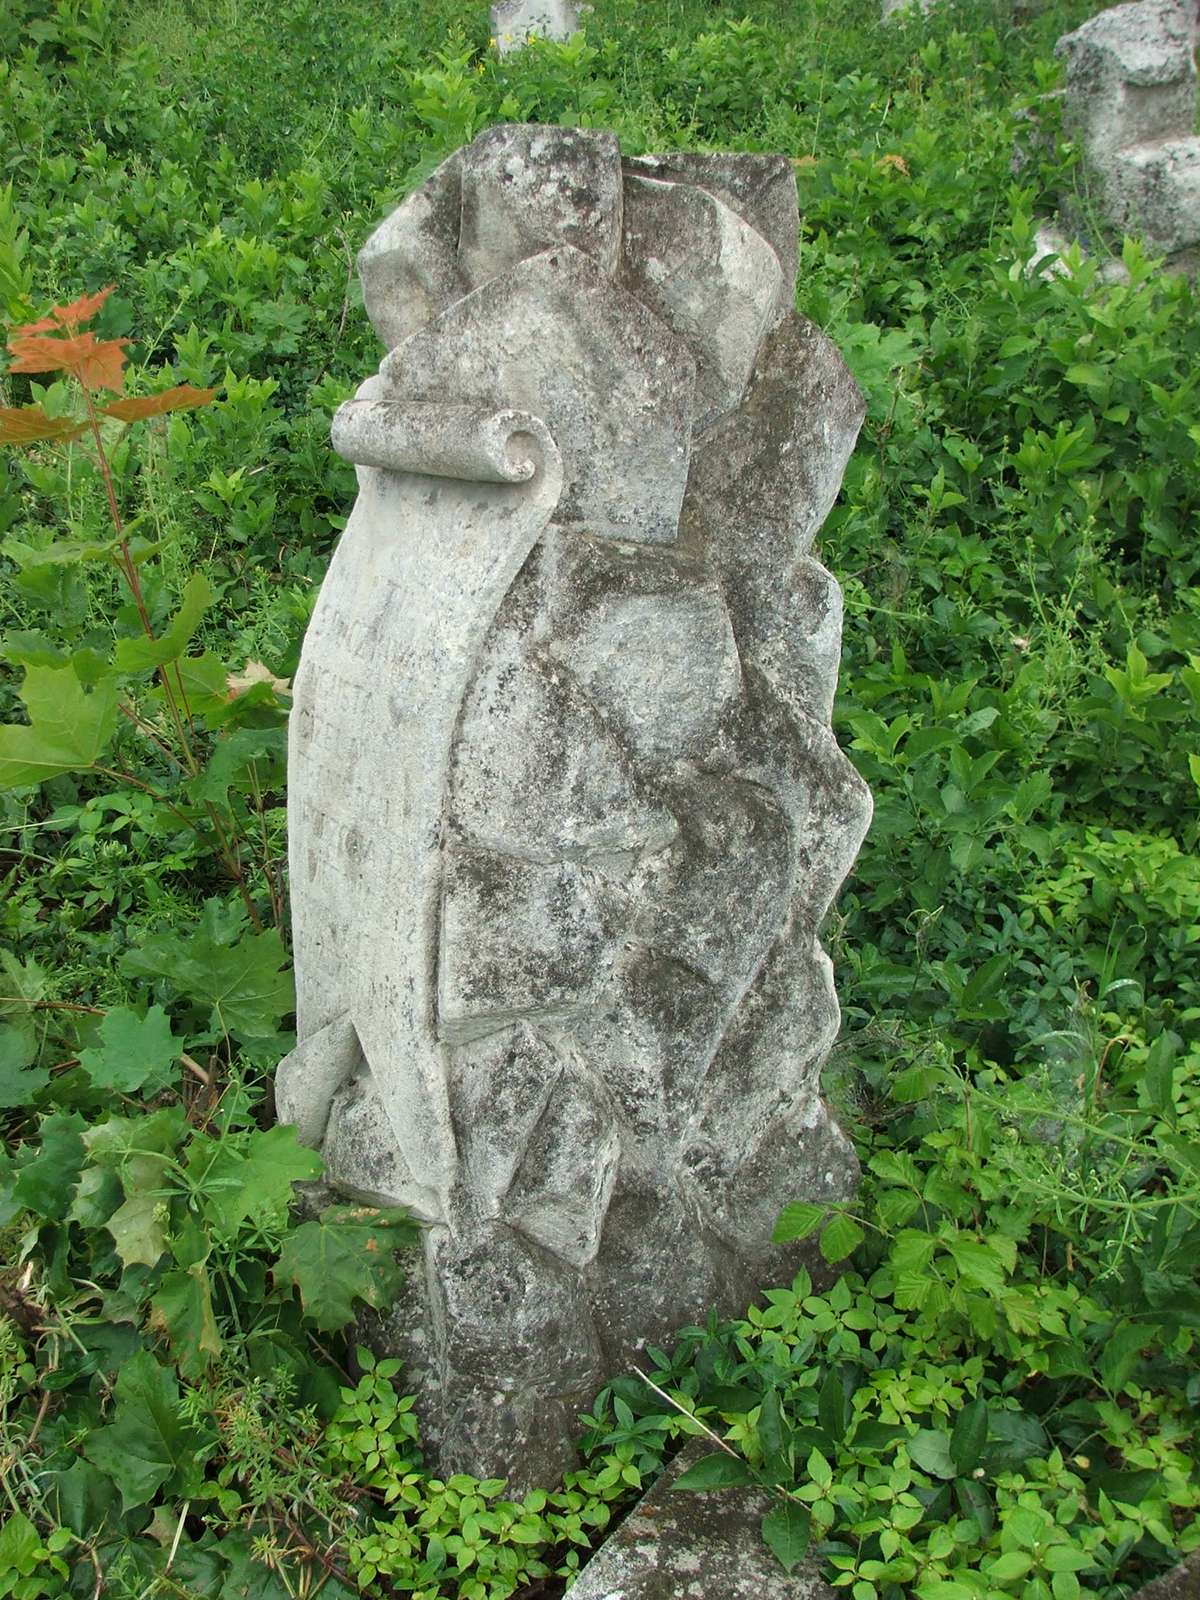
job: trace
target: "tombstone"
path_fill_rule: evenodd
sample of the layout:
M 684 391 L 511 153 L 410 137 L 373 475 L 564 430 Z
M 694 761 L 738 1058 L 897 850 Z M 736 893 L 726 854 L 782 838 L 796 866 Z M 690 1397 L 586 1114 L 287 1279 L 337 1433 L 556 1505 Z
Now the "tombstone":
M 500 0 L 490 8 L 491 36 L 501 57 L 523 47 L 531 36 L 558 42 L 566 41 L 581 28 L 580 9 L 570 0 Z
M 1056 53 L 1065 60 L 1067 75 L 1067 121 L 1077 129 L 1104 218 L 1119 231 L 1141 233 L 1152 249 L 1171 255 L 1200 245 L 1200 139 L 1194 135 L 1197 105 L 1196 18 L 1194 9 L 1169 0 L 1137 0 L 1100 13 L 1057 42 Z
M 429 1453 L 441 1468 L 546 1485 L 572 1462 L 577 1413 L 638 1348 L 708 1313 L 739 1314 L 761 1285 L 792 1274 L 803 1258 L 768 1241 L 784 1202 L 844 1198 L 857 1175 L 853 1152 L 820 1097 L 819 1073 L 840 1018 L 819 928 L 868 826 L 870 796 L 830 733 L 841 626 L 841 593 L 810 547 L 835 498 L 862 419 L 862 399 L 832 343 L 793 311 L 798 212 L 793 170 L 783 157 L 675 153 L 626 161 L 608 132 L 508 125 L 491 129 L 442 165 L 370 238 L 359 257 L 366 304 L 388 356 L 334 420 L 333 445 L 358 466 L 359 496 L 329 570 L 304 645 L 291 728 L 289 820 L 299 1044 L 278 1071 L 277 1112 L 324 1152 L 329 1182 L 368 1203 L 406 1203 L 428 1223 L 406 1302 L 370 1334 L 379 1347 L 405 1355 Z

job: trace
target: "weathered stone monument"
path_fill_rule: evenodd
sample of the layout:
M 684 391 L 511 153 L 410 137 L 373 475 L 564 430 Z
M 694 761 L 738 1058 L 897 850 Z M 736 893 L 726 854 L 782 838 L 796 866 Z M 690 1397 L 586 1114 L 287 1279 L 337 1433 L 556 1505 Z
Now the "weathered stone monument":
M 570 0 L 497 0 L 490 12 L 491 34 L 501 56 L 523 47 L 532 36 L 558 42 L 568 40 L 581 26 L 580 9 Z
M 367 308 L 389 355 L 334 420 L 334 447 L 359 466 L 359 495 L 312 617 L 296 686 L 288 806 L 300 1042 L 278 1073 L 277 1110 L 325 1153 L 329 1181 L 352 1197 L 409 1205 L 429 1223 L 411 1295 L 372 1336 L 406 1355 L 430 1451 L 445 1467 L 547 1483 L 571 1460 L 576 1414 L 636 1348 L 716 1309 L 732 1314 L 796 1260 L 768 1241 L 782 1202 L 845 1196 L 855 1177 L 854 1155 L 820 1097 L 819 1072 L 840 1016 L 819 926 L 865 834 L 870 798 L 829 731 L 840 644 L 841 593 L 809 548 L 835 497 L 862 418 L 862 399 L 832 343 L 792 311 L 798 211 L 792 166 L 782 157 L 682 154 L 622 161 L 616 138 L 600 131 L 497 126 L 443 164 L 371 237 L 359 258 Z
M 1197 112 L 1196 21 L 1195 7 L 1172 0 L 1137 0 L 1100 13 L 1058 41 L 1055 52 L 1065 59 L 1067 74 L 1067 119 L 1077 129 L 1104 217 L 1116 230 L 1141 233 L 1152 248 L 1172 256 L 1200 245 L 1200 140 L 1194 133 Z

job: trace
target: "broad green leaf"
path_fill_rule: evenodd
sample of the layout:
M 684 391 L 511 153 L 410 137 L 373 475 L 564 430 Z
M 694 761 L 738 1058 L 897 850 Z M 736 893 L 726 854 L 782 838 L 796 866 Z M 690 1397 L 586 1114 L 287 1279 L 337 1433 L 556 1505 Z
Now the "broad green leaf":
M 207 766 L 190 791 L 197 799 L 225 803 L 231 786 L 239 793 L 266 792 L 281 787 L 286 773 L 287 731 L 283 726 L 265 728 L 245 727 L 228 732 L 218 739 Z
M 754 1482 L 754 1476 L 748 1464 L 740 1458 L 718 1451 L 705 1456 L 684 1471 L 675 1481 L 672 1487 L 679 1490 L 704 1491 L 749 1484 Z
M 229 1566 L 220 1593 L 220 1600 L 295 1600 L 296 1589 L 282 1581 L 281 1577 L 253 1556 L 254 1542 L 248 1534 L 235 1532 L 221 1537 L 220 1553 Z M 335 1578 L 328 1583 L 322 1583 L 317 1591 L 323 1600 L 351 1600 L 350 1591 Z M 199 1595 L 207 1592 L 202 1589 L 197 1589 Z
M 898 1235 L 891 1254 L 891 1265 L 897 1274 L 908 1272 L 923 1272 L 930 1266 L 937 1247 L 937 1239 L 922 1231 L 913 1229 L 903 1231 Z
M 221 1353 L 221 1342 L 212 1307 L 211 1288 L 206 1267 L 200 1262 L 185 1270 L 176 1270 L 165 1275 L 150 1303 L 149 1327 L 165 1336 L 180 1371 L 185 1377 L 196 1379 L 202 1376 L 210 1360 Z
M 810 1203 L 794 1202 L 784 1207 L 775 1225 L 772 1237 L 774 1243 L 787 1243 L 807 1238 L 819 1228 L 827 1214 L 827 1208 Z
M 4 994 L 12 998 L 3 1002 L 3 1010 L 20 1012 L 31 1008 L 47 995 L 47 975 L 45 969 L 31 958 L 21 961 L 9 950 L 0 949 L 0 973 L 3 977 Z
M 142 636 L 119 639 L 116 644 L 115 661 L 119 671 L 133 673 L 154 669 L 175 661 L 187 648 L 205 611 L 212 604 L 214 593 L 206 577 L 198 572 L 190 576 L 182 595 L 178 612 L 164 631 L 154 641 Z
M 29 1577 L 40 1562 L 43 1548 L 35 1525 L 20 1512 L 12 1512 L 0 1528 L 0 1595 L 9 1594 L 17 1578 Z M 46 1593 L 39 1587 L 36 1593 Z
M 813 1448 L 807 1460 L 805 1468 L 807 1479 L 824 1489 L 832 1482 L 833 1474 L 831 1465 L 824 1455 L 819 1449 Z
M 971 1477 L 959 1477 L 954 1484 L 955 1494 L 964 1516 L 974 1519 L 979 1529 L 980 1542 L 989 1540 L 995 1524 L 995 1513 L 990 1496 L 982 1484 Z
M 0 1109 L 30 1106 L 36 1092 L 50 1081 L 49 1069 L 31 1066 L 37 1052 L 36 1042 L 30 1029 L 0 1024 Z
M 221 1140 L 193 1141 L 188 1172 L 204 1195 L 204 1211 L 209 1224 L 220 1237 L 232 1238 L 248 1217 L 265 1227 L 284 1225 L 296 1183 L 319 1178 L 324 1167 L 319 1154 L 300 1145 L 293 1126 L 277 1126 L 265 1131 L 253 1130 L 241 1143 L 228 1136 Z
M 198 927 L 154 934 L 123 959 L 122 970 L 131 977 L 164 978 L 181 994 L 212 1009 L 212 1025 L 224 1032 L 249 1038 L 263 1037 L 274 1033 L 281 1019 L 294 1008 L 294 989 L 287 955 L 277 929 L 252 934 L 216 899 L 209 900 Z
M 115 1172 L 97 1165 L 90 1165 L 83 1169 L 76 1191 L 67 1214 L 67 1220 L 76 1221 L 89 1228 L 102 1227 L 123 1202 L 124 1194 L 121 1184 Z
M 922 1429 L 906 1441 L 910 1458 L 922 1470 L 942 1479 L 950 1479 L 956 1476 L 957 1470 L 951 1451 L 951 1435 L 940 1430 Z
M 844 1213 L 837 1213 L 822 1232 L 819 1242 L 820 1251 L 826 1262 L 833 1264 L 845 1259 L 855 1250 L 865 1237 L 863 1229 L 850 1217 Z
M 80 1064 L 96 1087 L 113 1089 L 123 1093 L 143 1092 L 152 1096 L 168 1086 L 176 1079 L 180 1043 L 173 1038 L 169 1020 L 161 1007 L 152 1006 L 143 1017 L 129 1007 L 111 1008 L 99 1026 L 101 1045 L 80 1052 Z
M 89 693 L 71 668 L 36 667 L 27 669 L 20 693 L 29 715 L 30 726 L 0 725 L 0 790 L 33 785 L 67 772 L 84 771 L 96 765 L 111 739 L 117 720 L 117 689 L 111 680 L 99 683 Z
M 962 990 L 958 1003 L 959 1014 L 964 1017 L 970 1017 L 978 1014 L 978 1008 L 990 997 L 998 992 L 1012 963 L 1012 955 L 1006 951 L 1001 951 L 991 957 L 976 969 Z
M 762 1399 L 757 1428 L 759 1445 L 767 1470 L 774 1475 L 782 1471 L 786 1465 L 784 1458 L 789 1431 L 780 1403 L 778 1392 L 773 1386 Z
M 1025 1576 L 1033 1567 L 1033 1558 L 1029 1554 L 1018 1551 L 1009 1551 L 999 1555 L 993 1560 L 988 1562 L 982 1570 L 991 1583 L 1011 1583 Z
M 129 1153 L 171 1155 L 177 1150 L 188 1134 L 186 1111 L 181 1105 L 170 1105 L 151 1113 L 132 1116 L 110 1116 L 88 1128 L 82 1137 L 91 1159 L 100 1165 L 119 1168 Z
M 1043 1427 L 1036 1419 L 1023 1412 L 993 1408 L 989 1420 L 989 1440 L 982 1463 L 990 1474 L 1022 1466 L 1029 1459 L 1043 1457 L 1049 1448 L 1049 1440 Z
M 168 1200 L 164 1193 L 166 1170 L 165 1162 L 156 1155 L 139 1154 L 129 1156 L 121 1166 L 121 1176 L 127 1199 L 108 1219 L 105 1226 L 113 1238 L 117 1252 L 126 1267 L 138 1262 L 151 1268 L 156 1265 L 167 1248 L 167 1230 L 169 1221 Z
M 111 1481 L 87 1460 L 76 1459 L 71 1466 L 60 1472 L 49 1475 L 49 1484 L 57 1499 L 57 1512 L 60 1520 L 80 1538 L 95 1534 L 103 1525 L 115 1505 L 117 1493 Z
M 791 1501 L 785 1501 L 766 1514 L 761 1523 L 762 1537 L 782 1567 L 790 1574 L 807 1554 L 811 1536 L 811 1514 L 806 1508 Z
M 316 1219 L 288 1233 L 275 1268 L 276 1282 L 293 1283 L 299 1290 L 304 1313 L 322 1331 L 335 1331 L 354 1319 L 356 1299 L 378 1309 L 389 1303 L 399 1288 L 403 1274 L 393 1258 L 394 1250 L 415 1240 L 418 1229 L 408 1213 L 398 1208 L 381 1211 L 363 1207 L 329 1207 Z
M 1149 1341 L 1147 1328 L 1127 1322 L 1117 1328 L 1105 1341 L 1099 1355 L 1097 1371 L 1104 1388 L 1111 1394 L 1118 1394 L 1128 1381 L 1136 1365 L 1140 1352 Z
M 1052 783 L 1048 774 L 1038 771 L 1021 780 L 1011 798 L 1004 806 L 1005 813 L 1016 822 L 1024 824 L 1045 804 L 1052 792 Z
M 125 1512 L 150 1502 L 159 1490 L 181 1498 L 192 1498 L 200 1488 L 204 1456 L 202 1436 L 179 1415 L 179 1387 L 173 1375 L 161 1367 L 148 1351 L 139 1351 L 122 1367 L 115 1385 L 115 1414 L 113 1423 L 91 1433 L 81 1446 L 84 1456 L 113 1480 L 121 1495 Z
M 83 1165 L 85 1149 L 81 1134 L 86 1122 L 78 1113 L 56 1113 L 43 1117 L 40 1130 L 41 1136 L 39 1147 L 21 1165 L 17 1171 L 12 1193 L 14 1202 L 44 1220 L 60 1221 L 65 1218 Z
M 1051 1545 L 1043 1551 L 1040 1558 L 1042 1566 L 1051 1573 L 1066 1572 L 1077 1572 L 1096 1567 L 1097 1563 L 1090 1553 L 1071 1543 L 1060 1543 Z
M 1113 377 L 1113 370 L 1095 363 L 1075 363 L 1067 367 L 1063 375 L 1066 382 L 1082 387 L 1107 391 L 1111 385 Z
M 172 677 L 178 676 L 191 715 L 204 722 L 211 728 L 221 725 L 233 715 L 234 704 L 229 697 L 226 666 L 219 657 L 209 650 L 202 654 L 184 657 L 176 665 Z
M 829 1372 L 818 1394 L 818 1418 L 822 1427 L 835 1445 L 839 1445 L 845 1439 L 849 1425 L 849 1409 L 846 1399 L 845 1389 L 840 1372 L 835 1369 Z
M 1006 1279 L 1005 1264 L 989 1243 L 958 1237 L 952 1237 L 942 1241 L 944 1247 L 953 1260 L 963 1280 L 973 1286 L 992 1293 L 999 1293 L 1005 1287 Z
M 1141 1081 L 1141 1099 L 1157 1114 L 1170 1120 L 1174 1110 L 1175 1060 L 1181 1041 L 1178 1035 L 1167 1029 L 1158 1035 L 1149 1049 Z
M 965 1405 L 960 1411 L 955 1421 L 950 1440 L 950 1456 L 958 1473 L 965 1474 L 973 1471 L 981 1458 L 988 1434 L 988 1408 L 984 1399 L 980 1398 Z
M 11 537 L 5 540 L 4 552 L 22 568 L 46 566 L 71 566 L 90 561 L 113 561 L 120 543 L 115 537 L 104 541 L 66 539 L 54 541 L 46 545 L 34 545 Z

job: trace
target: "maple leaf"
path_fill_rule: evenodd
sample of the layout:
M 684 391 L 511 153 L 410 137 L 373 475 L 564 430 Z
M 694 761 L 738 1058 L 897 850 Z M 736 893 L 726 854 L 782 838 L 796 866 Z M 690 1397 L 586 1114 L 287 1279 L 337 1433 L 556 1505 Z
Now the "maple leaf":
M 87 388 L 121 389 L 123 381 L 122 371 L 126 361 L 124 348 L 130 341 L 126 339 L 99 341 L 93 332 L 88 331 L 71 336 L 57 336 L 48 333 L 16 334 L 7 343 L 13 359 L 10 370 L 15 373 L 71 372 Z
M 150 1096 L 171 1085 L 176 1075 L 175 1063 L 179 1054 L 179 1042 L 172 1037 L 170 1023 L 162 1007 L 152 1006 L 143 1017 L 130 1008 L 119 1006 L 109 1010 L 99 1027 L 99 1044 L 80 1052 L 80 1065 L 97 1088 L 111 1088 L 125 1094 L 140 1090 Z
M 115 283 L 90 296 L 83 296 L 66 306 L 52 308 L 50 315 L 33 323 L 22 325 L 19 331 L 20 335 L 44 332 L 61 328 L 76 331 L 93 318 L 115 288 Z
M 0 407 L 0 444 L 22 445 L 57 439 L 69 439 L 77 436 L 86 430 L 87 424 L 71 417 L 51 418 L 40 405 L 33 404 L 20 407 Z
M 276 928 L 253 934 L 216 899 L 208 900 L 199 925 L 179 932 L 161 932 L 148 936 L 139 948 L 125 954 L 122 968 L 131 975 L 152 978 L 166 977 L 178 993 L 212 1008 L 212 1025 L 241 1038 L 264 1038 L 272 1034 L 296 1002 L 287 955 Z
M 117 718 L 117 690 L 112 679 L 102 679 L 89 694 L 71 667 L 28 667 L 20 693 L 29 714 L 29 725 L 0 725 L 0 789 L 31 786 L 66 772 L 84 771 L 96 765 L 113 735 Z
M 290 694 L 291 688 L 290 679 L 276 677 L 263 663 L 253 660 L 248 660 L 242 673 L 232 673 L 227 676 L 228 698 L 233 699 L 251 689 L 258 684 L 267 684 L 276 694 Z
M 379 1310 L 393 1299 L 404 1277 L 392 1254 L 398 1247 L 413 1243 L 419 1234 L 416 1223 L 403 1208 L 376 1209 L 332 1206 L 322 1211 L 318 1219 L 305 1222 L 287 1234 L 273 1273 L 277 1285 L 292 1284 L 299 1288 L 304 1315 L 321 1331 L 334 1332 L 354 1319 L 356 1299 Z
M 85 332 L 73 337 L 65 337 L 47 333 L 15 334 L 8 340 L 8 347 L 13 359 L 10 370 L 14 372 L 37 373 L 70 369 L 98 344 L 95 333 Z
M 123 371 L 127 358 L 124 353 L 124 348 L 130 341 L 124 338 L 99 342 L 74 371 L 84 385 L 90 388 L 101 388 L 118 391 L 124 387 Z
M 199 389 L 185 383 L 149 396 L 128 397 L 110 403 L 101 408 L 102 414 L 127 422 L 142 420 L 171 411 L 194 408 L 208 404 L 217 393 L 216 389 Z

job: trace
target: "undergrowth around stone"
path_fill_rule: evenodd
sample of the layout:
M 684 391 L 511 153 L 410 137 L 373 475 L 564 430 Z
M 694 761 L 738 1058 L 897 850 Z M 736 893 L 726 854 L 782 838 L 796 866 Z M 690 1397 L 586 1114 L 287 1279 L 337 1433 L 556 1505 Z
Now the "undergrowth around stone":
M 0 18 L 0 307 L 8 332 L 116 283 L 90 325 L 130 359 L 122 400 L 217 389 L 197 410 L 100 424 L 113 493 L 86 441 L 6 452 L 0 487 L 0 1104 L 7 1144 L 0 1166 L 0 1596 L 260 1599 L 357 1593 L 496 1600 L 576 1568 L 619 1508 L 685 1434 L 717 1436 L 698 1481 L 761 1481 L 777 1498 L 763 1531 L 785 1566 L 807 1553 L 856 1600 L 1120 1597 L 1200 1542 L 1195 1339 L 1200 1325 L 1200 880 L 1196 814 L 1200 764 L 1199 324 L 1193 290 L 1125 245 L 1126 283 L 1099 284 L 1096 254 L 1051 277 L 1026 269 L 1035 222 L 1064 193 L 1086 214 L 1085 180 L 1044 106 L 1045 141 L 1013 177 L 1019 109 L 1053 84 L 1052 40 L 1095 8 L 1073 0 L 1015 22 L 996 0 L 879 28 L 875 0 L 598 0 L 583 37 L 498 61 L 488 48 L 485 0 L 378 1 L 14 0 Z M 832 1214 L 790 1205 L 779 1237 L 810 1236 L 842 1276 L 820 1294 L 802 1276 L 735 1322 L 692 1330 L 604 1392 L 581 1427 L 589 1464 L 565 1487 L 511 1502 L 500 1483 L 429 1477 L 400 1371 L 344 1344 L 354 1313 L 393 1294 L 413 1227 L 403 1215 L 342 1206 L 304 1217 L 289 1204 L 320 1163 L 270 1122 L 269 1074 L 291 1042 L 284 886 L 283 726 L 300 642 L 354 479 L 328 448 L 328 417 L 378 358 L 352 273 L 353 252 L 384 213 L 446 154 L 498 119 L 610 126 L 630 151 L 678 146 L 785 151 L 795 159 L 803 222 L 798 307 L 835 337 L 868 397 L 869 418 L 820 548 L 847 593 L 839 735 L 877 797 L 874 828 L 829 929 L 846 1023 L 826 1078 L 867 1170 L 860 1198 Z M 5 416 L 31 404 L 65 431 L 79 397 L 70 377 L 25 366 L 3 379 Z

